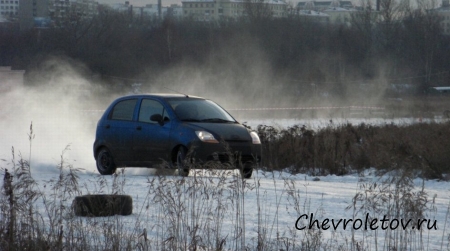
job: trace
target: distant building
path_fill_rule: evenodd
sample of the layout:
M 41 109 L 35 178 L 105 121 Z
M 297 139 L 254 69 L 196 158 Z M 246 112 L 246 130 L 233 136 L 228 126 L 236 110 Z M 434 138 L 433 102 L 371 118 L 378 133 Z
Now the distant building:
M 124 2 L 126 3 L 120 3 L 108 4 L 106 5 L 110 7 L 114 10 L 121 12 L 131 12 L 133 7 L 134 6 L 130 4 L 129 1 Z
M 91 0 L 49 0 L 49 15 L 53 21 L 59 23 L 67 21 L 83 19 L 88 19 L 93 17 L 98 14 L 98 2 Z
M 302 1 L 298 2 L 297 7 L 297 14 L 301 17 L 307 17 L 317 22 L 327 22 L 335 24 L 341 24 L 350 25 L 351 15 L 357 11 L 353 5 L 351 1 L 344 1 L 334 0 L 332 1 Z
M 172 4 L 169 9 L 168 11 L 168 15 L 176 19 L 181 19 L 183 16 L 183 10 L 182 6 L 176 4 Z
M 72 7 L 72 1 L 58 0 L 49 0 L 49 16 L 55 21 L 60 22 L 64 20 L 68 19 L 71 17 Z
M 91 0 L 16 0 L 0 0 L 0 3 L 7 2 L 18 2 L 18 17 L 21 31 L 33 28 L 48 28 L 57 25 L 57 26 L 66 21 L 70 21 L 88 18 L 91 18 L 98 14 L 98 2 Z
M 280 0 L 268 0 L 261 2 L 260 1 L 254 2 L 250 0 L 182 0 L 183 16 L 186 18 L 192 18 L 198 21 L 211 21 L 226 18 L 236 18 L 248 15 L 246 14 L 246 8 L 252 8 L 252 6 L 256 8 L 260 5 L 270 11 L 272 17 L 287 17 L 287 3 Z
M 158 4 L 147 4 L 146 6 L 142 7 L 136 7 L 132 8 L 132 12 L 134 17 L 138 18 L 140 17 L 145 19 L 148 18 L 152 19 L 156 19 L 160 18 L 159 8 Z M 161 18 L 166 17 L 168 14 L 168 8 L 166 7 L 161 7 Z
M 134 16 L 142 16 L 158 18 L 159 16 L 159 9 L 157 4 L 148 4 L 143 7 L 137 7 L 133 8 L 133 12 Z M 160 11 L 163 12 L 163 10 Z M 167 10 L 164 11 L 167 12 Z
M 182 0 L 183 16 L 186 18 L 192 18 L 199 21 L 211 21 L 218 20 L 220 16 L 224 16 L 224 7 L 222 4 L 219 8 L 219 4 L 214 0 L 187 0 L 183 1 Z
M 299 1 L 297 5 L 297 9 L 302 10 L 310 10 L 321 11 L 326 10 L 332 8 L 342 8 L 349 9 L 354 8 L 354 7 L 351 1 L 345 0 L 341 1 L 337 0 L 329 1 L 315 1 L 307 0 L 305 1 Z
M 25 30 L 33 28 L 35 24 L 35 21 L 38 22 L 41 20 L 49 18 L 49 0 L 20 0 L 19 11 L 18 16 L 19 14 L 19 24 L 21 30 Z
M 124 3 L 119 3 L 106 5 L 116 11 L 122 12 L 126 12 L 130 15 L 137 19 L 161 19 L 165 18 L 169 16 L 176 18 L 180 18 L 182 15 L 182 7 L 178 5 L 174 4 L 168 7 L 163 7 L 158 4 L 148 4 L 142 7 L 132 6 L 128 0 Z
M 19 10 L 19 0 L 0 0 L 0 16 L 4 17 L 5 18 L 18 18 Z

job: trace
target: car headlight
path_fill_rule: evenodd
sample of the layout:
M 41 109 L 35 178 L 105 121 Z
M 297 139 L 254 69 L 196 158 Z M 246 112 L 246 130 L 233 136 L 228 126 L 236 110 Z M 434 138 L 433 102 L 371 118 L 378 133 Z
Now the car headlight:
M 260 138 L 259 137 L 257 133 L 253 131 L 249 133 L 251 134 L 250 135 L 252 139 L 252 143 L 255 144 L 261 144 Z
M 214 137 L 212 134 L 206 131 L 197 131 L 195 132 L 197 136 L 201 141 L 209 143 L 219 143 Z

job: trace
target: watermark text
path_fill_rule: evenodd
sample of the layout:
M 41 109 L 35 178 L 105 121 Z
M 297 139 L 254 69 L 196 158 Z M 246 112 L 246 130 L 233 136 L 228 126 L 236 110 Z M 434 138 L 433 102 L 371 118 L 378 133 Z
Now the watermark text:
M 426 230 L 437 230 L 437 221 L 428 219 L 404 219 L 388 218 L 385 214 L 382 219 L 374 218 L 370 217 L 369 213 L 366 214 L 364 219 L 357 218 L 353 219 L 328 219 L 328 218 L 321 220 L 315 219 L 313 212 L 310 215 L 304 214 L 297 219 L 295 223 L 295 228 L 298 230 L 314 229 L 329 230 L 345 229 L 364 230 L 375 230 L 379 229 L 384 230 L 393 230 L 400 229 L 405 230 L 409 229 Z

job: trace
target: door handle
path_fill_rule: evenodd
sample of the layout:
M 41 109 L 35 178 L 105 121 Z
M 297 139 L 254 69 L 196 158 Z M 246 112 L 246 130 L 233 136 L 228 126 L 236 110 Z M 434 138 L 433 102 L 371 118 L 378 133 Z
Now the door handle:
M 110 127 L 110 125 L 108 124 L 104 127 L 107 129 L 111 128 Z
M 137 126 L 136 129 L 137 130 L 141 130 L 143 128 L 141 126 Z

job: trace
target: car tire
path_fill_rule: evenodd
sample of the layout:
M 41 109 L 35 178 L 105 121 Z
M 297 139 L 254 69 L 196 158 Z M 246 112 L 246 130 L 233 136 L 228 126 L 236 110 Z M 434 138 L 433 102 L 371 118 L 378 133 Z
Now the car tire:
M 183 177 L 187 177 L 189 174 L 189 169 L 190 168 L 186 167 L 186 161 L 185 163 L 187 149 L 185 147 L 181 146 L 180 146 L 177 152 L 176 161 L 176 167 L 178 171 L 178 175 L 182 176 Z
M 95 195 L 90 195 L 76 196 L 73 201 L 72 206 L 75 215 L 77 216 L 100 217 L 118 215 L 131 215 L 133 206 L 132 200 L 131 196 L 127 195 L 113 195 L 97 194 Z
M 244 179 L 250 179 L 252 177 L 253 167 L 253 163 L 251 163 L 249 162 L 242 166 L 239 171 L 240 171 L 241 177 Z
M 96 160 L 96 165 L 98 170 L 100 174 L 105 175 L 110 175 L 114 173 L 115 173 L 117 167 L 116 166 L 114 162 L 113 156 L 107 148 L 101 148 L 98 152 Z

